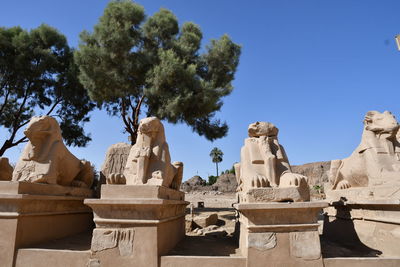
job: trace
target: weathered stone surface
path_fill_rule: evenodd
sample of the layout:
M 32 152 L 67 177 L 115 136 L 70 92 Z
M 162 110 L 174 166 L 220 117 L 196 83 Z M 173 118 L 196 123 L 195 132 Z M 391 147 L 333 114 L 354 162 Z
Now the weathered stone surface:
M 179 190 L 182 181 L 183 169 L 183 162 L 175 162 L 171 163 L 168 145 L 165 137 L 164 128 L 160 120 L 154 117 L 141 119 L 139 126 L 137 139 L 135 145 L 131 148 L 124 171 L 123 173 L 111 173 L 107 179 L 107 184 L 114 184 L 141 185 L 143 184 L 164 186 Z
M 89 261 L 87 265 L 87 267 L 101 267 L 101 264 L 99 259 L 89 259 Z
M 93 252 L 97 252 L 118 247 L 120 256 L 130 256 L 133 252 L 134 230 L 133 228 L 121 229 L 108 229 L 98 228 L 93 231 L 93 235 L 91 249 Z
M 0 157 L 0 181 L 9 181 L 12 179 L 12 175 L 13 169 L 9 162 L 8 158 L 2 157 Z
M 100 171 L 100 184 L 106 184 L 106 178 L 112 173 L 123 173 L 129 154 L 132 145 L 125 143 L 118 143 L 110 146 L 107 150 L 106 156 Z
M 69 187 L 64 186 L 24 182 L 4 181 L 0 181 L 0 266 L 15 266 L 16 258 L 18 249 L 30 247 L 34 245 L 78 234 L 92 229 L 93 221 L 92 209 L 83 204 L 83 199 L 92 195 L 87 193 L 92 191 L 87 188 Z M 22 264 L 17 266 L 46 266 L 37 261 L 36 264 Z
M 264 232 L 262 233 L 249 233 L 248 238 L 248 247 L 250 248 L 254 248 L 258 250 L 266 250 L 271 249 L 275 247 L 277 241 L 275 233 L 271 232 Z
M 297 187 L 277 188 L 268 188 L 259 188 L 251 189 L 244 193 L 239 193 L 240 201 L 252 203 L 250 202 L 272 202 L 270 201 L 279 202 L 285 202 L 290 201 L 295 202 L 299 202 L 310 199 L 310 192 L 307 187 Z
M 15 194 L 32 195 L 39 195 L 60 196 L 83 197 L 89 198 L 93 196 L 93 190 L 87 188 L 64 186 L 47 184 L 33 183 L 22 182 L 8 181 L 0 181 L 0 194 L 11 195 Z
M 215 213 L 211 214 L 199 216 L 196 216 L 193 220 L 196 225 L 202 228 L 204 228 L 211 225 L 215 225 L 217 223 L 218 219 L 218 215 Z
M 373 201 L 374 200 L 378 201 L 381 200 L 400 200 L 400 180 L 396 183 L 392 183 L 389 185 L 374 186 L 362 187 L 354 187 L 343 190 L 326 190 L 326 199 L 330 201 L 338 201 L 341 199 L 345 199 L 346 201 L 355 202 Z
M 324 239 L 329 244 L 344 245 L 347 249 L 351 243 L 351 251 L 341 250 L 343 251 L 331 250 L 327 252 L 329 256 L 340 257 L 359 256 L 364 255 L 370 257 L 400 257 L 400 248 L 397 243 L 400 237 L 400 211 L 399 207 L 400 201 L 397 197 L 397 199 L 366 200 L 346 201 L 344 206 L 343 201 L 336 201 L 331 204 L 331 207 L 324 209 L 324 220 L 323 233 Z M 332 193 L 350 191 L 362 188 L 351 188 L 344 190 L 333 190 Z
M 93 170 L 89 161 L 81 161 L 71 154 L 62 141 L 61 130 L 57 121 L 53 118 L 49 116 L 33 117 L 24 132 L 29 140 L 15 167 L 12 180 L 15 181 L 23 181 L 35 183 L 39 183 L 56 184 L 66 186 L 91 187 L 94 177 Z
M 341 160 L 334 160 L 331 162 L 330 179 L 333 183 L 332 189 L 346 189 L 350 187 L 355 187 L 378 186 L 392 183 L 400 180 L 400 145 L 397 134 L 399 129 L 399 125 L 395 117 L 388 111 L 381 113 L 377 111 L 368 111 L 364 119 L 364 128 L 360 144 L 348 158 Z
M 169 188 L 161 186 L 151 185 L 103 185 L 101 189 L 101 199 L 132 199 L 132 195 L 136 198 L 141 198 L 145 199 L 150 198 L 155 199 L 178 200 L 184 200 L 185 196 L 184 192 L 179 191 Z
M 166 255 L 185 235 L 185 213 L 187 202 L 183 201 L 184 193 L 167 187 L 143 184 L 139 185 L 109 185 L 103 185 L 100 199 L 86 199 L 84 203 L 92 208 L 96 227 L 93 234 L 92 249 L 92 258 L 98 259 L 102 266 L 135 266 L 142 267 L 158 265 L 160 255 Z
M 290 254 L 295 257 L 304 259 L 309 260 L 315 260 L 321 258 L 321 249 L 320 244 L 319 235 L 317 231 L 307 231 L 303 232 L 290 232 Z
M 235 165 L 235 171 L 239 186 L 237 191 L 245 193 L 255 188 L 277 188 L 300 187 L 300 190 L 309 190 L 306 177 L 299 174 L 293 173 L 284 149 L 278 142 L 278 128 L 271 123 L 265 122 L 257 122 L 249 125 L 248 132 L 249 138 L 245 139 L 245 143 L 241 150 L 241 162 Z M 308 201 L 309 199 L 302 199 L 299 201 Z M 281 201 L 279 200 L 270 200 L 273 201 Z M 246 201 L 246 198 L 241 199 Z

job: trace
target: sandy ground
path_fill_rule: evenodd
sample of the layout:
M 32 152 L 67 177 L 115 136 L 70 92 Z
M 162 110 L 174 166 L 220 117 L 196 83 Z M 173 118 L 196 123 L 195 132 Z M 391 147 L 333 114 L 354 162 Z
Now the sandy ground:
M 232 204 L 236 203 L 236 193 L 226 193 L 215 191 L 196 191 L 194 192 L 186 193 L 185 196 L 185 200 L 190 202 L 195 206 L 193 207 L 198 207 L 198 202 L 203 202 L 205 208 L 232 208 Z

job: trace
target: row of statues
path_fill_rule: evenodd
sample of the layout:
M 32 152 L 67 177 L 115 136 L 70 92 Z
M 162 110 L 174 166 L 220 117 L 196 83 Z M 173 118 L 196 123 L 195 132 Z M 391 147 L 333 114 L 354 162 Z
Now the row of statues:
M 0 158 L 0 180 L 22 181 L 36 183 L 56 184 L 64 186 L 91 187 L 94 175 L 90 162 L 78 159 L 67 149 L 62 140 L 61 131 L 58 122 L 53 118 L 48 116 L 32 117 L 24 133 L 29 140 L 14 169 L 9 164 L 7 158 Z M 398 141 L 399 124 L 394 116 L 389 112 L 370 111 L 366 115 L 364 121 L 364 129 L 360 145 L 356 149 L 348 158 L 341 160 L 333 160 L 331 164 L 330 177 L 333 189 L 346 189 L 352 187 L 362 187 L 387 183 L 400 178 L 400 145 Z M 238 182 L 238 192 L 244 192 L 259 188 L 298 188 L 302 190 L 308 190 L 307 177 L 292 172 L 288 158 L 283 147 L 278 141 L 278 128 L 270 122 L 256 122 L 249 125 L 248 132 L 249 137 L 245 140 L 240 155 L 240 163 L 235 164 L 235 169 Z M 141 119 L 136 142 L 130 149 L 126 164 L 122 171 L 108 174 L 105 181 L 109 184 L 146 185 L 157 185 L 179 190 L 182 181 L 183 171 L 183 162 L 171 162 L 163 125 L 160 120 L 154 117 Z

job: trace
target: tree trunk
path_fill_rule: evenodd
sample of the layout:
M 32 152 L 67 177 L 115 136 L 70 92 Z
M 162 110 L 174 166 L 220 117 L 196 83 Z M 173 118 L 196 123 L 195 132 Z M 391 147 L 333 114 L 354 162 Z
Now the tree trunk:
M 140 112 L 142 104 L 144 100 L 144 95 L 137 100 L 137 103 L 135 107 L 132 103 L 132 99 L 129 97 L 121 99 L 121 116 L 125 125 L 125 129 L 126 131 L 129 135 L 129 140 L 132 146 L 136 143 L 137 135 L 138 137 L 139 120 Z M 131 114 L 129 116 L 128 111 L 131 110 Z
M 216 165 L 217 177 L 219 176 L 218 173 L 218 162 L 216 162 Z
M 3 155 L 7 149 L 9 149 L 11 146 L 8 144 L 10 143 L 9 140 L 6 140 L 3 144 L 1 148 L 0 149 L 0 157 L 3 156 Z

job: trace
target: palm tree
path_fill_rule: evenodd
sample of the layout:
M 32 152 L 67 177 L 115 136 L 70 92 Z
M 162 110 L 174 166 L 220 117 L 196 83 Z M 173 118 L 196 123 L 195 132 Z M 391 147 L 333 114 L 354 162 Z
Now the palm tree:
M 216 147 L 215 147 L 211 150 L 210 155 L 211 159 L 212 157 L 212 162 L 216 163 L 216 164 L 217 178 L 218 176 L 218 163 L 222 162 L 223 158 L 223 152 L 219 149 Z

